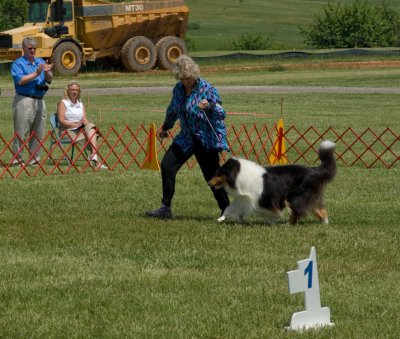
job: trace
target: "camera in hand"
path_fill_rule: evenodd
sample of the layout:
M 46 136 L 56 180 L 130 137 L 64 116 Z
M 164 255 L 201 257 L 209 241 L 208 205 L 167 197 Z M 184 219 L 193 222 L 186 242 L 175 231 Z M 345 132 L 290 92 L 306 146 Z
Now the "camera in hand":
M 40 91 L 47 91 L 49 90 L 49 86 L 45 85 L 36 85 L 36 89 Z

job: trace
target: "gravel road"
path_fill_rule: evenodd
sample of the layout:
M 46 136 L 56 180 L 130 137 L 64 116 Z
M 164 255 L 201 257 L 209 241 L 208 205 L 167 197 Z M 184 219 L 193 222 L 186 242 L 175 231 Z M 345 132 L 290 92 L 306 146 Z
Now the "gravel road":
M 305 86 L 218 86 L 218 89 L 221 94 L 228 93 L 259 93 L 274 94 L 307 93 L 321 93 L 366 94 L 380 93 L 387 94 L 400 94 L 400 87 L 387 87 L 383 88 L 365 87 L 343 87 Z M 171 94 L 172 90 L 172 87 L 163 86 L 159 87 L 135 87 L 113 88 L 93 88 L 85 89 L 84 93 L 92 96 L 101 95 L 135 94 Z M 61 97 L 63 94 L 63 89 L 52 89 L 45 95 Z M 14 91 L 2 91 L 1 96 L 6 97 L 14 96 Z

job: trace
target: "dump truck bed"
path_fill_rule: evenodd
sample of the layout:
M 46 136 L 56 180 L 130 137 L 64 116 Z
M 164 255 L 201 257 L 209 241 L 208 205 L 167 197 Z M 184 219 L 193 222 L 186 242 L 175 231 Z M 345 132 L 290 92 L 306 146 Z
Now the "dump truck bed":
M 77 33 L 79 40 L 95 50 L 108 49 L 123 45 L 128 38 L 134 36 L 145 36 L 153 40 L 165 36 L 172 36 L 183 37 L 187 27 L 189 10 L 182 0 L 158 1 L 138 1 L 123 3 L 109 3 L 101 1 L 87 1 L 79 0 L 75 2 L 75 16 L 77 24 Z

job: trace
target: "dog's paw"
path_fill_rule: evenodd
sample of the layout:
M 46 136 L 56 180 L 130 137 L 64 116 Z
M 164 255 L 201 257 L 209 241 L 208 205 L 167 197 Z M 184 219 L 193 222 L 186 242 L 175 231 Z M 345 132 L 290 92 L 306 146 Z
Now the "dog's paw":
M 222 215 L 221 217 L 216 220 L 219 222 L 224 222 L 222 221 L 226 220 L 226 216 Z
M 322 224 L 329 224 L 329 220 L 328 217 L 323 217 L 325 218 L 321 218 L 320 220 Z

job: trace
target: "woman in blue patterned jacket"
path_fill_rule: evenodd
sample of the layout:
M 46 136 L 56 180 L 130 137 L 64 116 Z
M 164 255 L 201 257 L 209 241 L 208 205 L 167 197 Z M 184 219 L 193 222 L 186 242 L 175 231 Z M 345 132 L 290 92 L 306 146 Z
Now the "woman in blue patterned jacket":
M 212 178 L 219 167 L 219 152 L 229 149 L 226 139 L 226 130 L 224 121 L 226 114 L 221 105 L 221 100 L 217 89 L 200 77 L 199 66 L 188 56 L 182 55 L 177 60 L 174 72 L 178 81 L 173 90 L 172 99 L 167 109 L 165 118 L 162 128 L 158 134 L 161 139 L 168 136 L 168 130 L 174 126 L 175 122 L 179 119 L 181 130 L 165 154 L 161 163 L 162 185 L 163 196 L 161 209 L 145 212 L 149 217 L 166 218 L 172 218 L 171 204 L 175 189 L 176 174 L 185 162 L 194 154 L 207 182 Z M 226 191 L 211 189 L 222 213 L 229 204 L 229 200 Z

